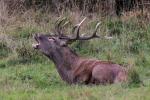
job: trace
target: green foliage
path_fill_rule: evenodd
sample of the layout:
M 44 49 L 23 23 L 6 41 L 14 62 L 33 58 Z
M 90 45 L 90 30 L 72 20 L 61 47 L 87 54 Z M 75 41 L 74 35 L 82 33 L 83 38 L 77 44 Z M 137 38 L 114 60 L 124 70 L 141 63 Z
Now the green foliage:
M 18 27 L 15 29 L 13 34 L 11 33 L 13 37 L 15 37 L 21 39 L 28 39 L 32 37 L 33 33 L 37 32 L 39 30 L 33 26 L 25 26 L 22 28 L 23 27 Z
M 141 80 L 139 75 L 136 70 L 132 68 L 133 69 L 129 69 L 128 71 L 129 79 L 129 84 L 128 82 L 129 86 L 130 87 L 138 87 L 144 84 L 143 83 Z
M 28 39 L 28 41 L 24 40 L 26 41 L 19 41 L 21 42 L 19 46 L 16 48 L 17 58 L 20 63 L 24 63 L 39 62 L 46 61 L 47 60 L 46 57 L 45 57 L 41 54 L 32 48 L 30 43 Z
M 10 52 L 11 52 L 10 48 L 8 48 L 5 42 L 0 42 L 0 58 L 5 57 L 7 57 Z
M 16 51 L 19 59 L 20 59 L 24 62 L 25 62 L 29 61 L 30 63 L 32 55 L 34 52 L 32 51 L 31 50 L 27 45 L 23 43 L 23 45 L 22 46 L 17 48 Z
M 120 20 L 111 20 L 109 21 L 108 21 L 107 25 L 110 32 L 109 32 L 111 36 L 114 35 L 118 36 L 119 35 L 122 33 L 123 29 L 123 22 Z
M 6 67 L 6 63 L 0 63 L 0 68 L 5 68 Z

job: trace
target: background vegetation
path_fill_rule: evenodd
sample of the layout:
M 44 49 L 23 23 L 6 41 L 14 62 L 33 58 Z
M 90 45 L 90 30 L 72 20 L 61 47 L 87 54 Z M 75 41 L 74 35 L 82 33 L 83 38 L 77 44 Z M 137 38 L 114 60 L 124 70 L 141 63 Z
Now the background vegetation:
M 113 2 L 108 2 L 111 0 L 85 0 L 84 4 L 82 0 L 65 0 L 48 0 L 0 0 L 0 100 L 60 100 L 130 100 L 150 100 L 150 53 L 150 14 L 148 9 L 145 5 L 141 8 L 136 6 L 129 3 L 131 9 L 126 10 L 119 2 L 119 9 L 116 5 L 117 0 Z M 70 46 L 72 48 L 79 54 L 85 57 L 90 57 L 96 58 L 102 60 L 110 60 L 117 63 L 121 64 L 130 69 L 130 80 L 128 84 L 116 84 L 105 86 L 99 86 L 69 85 L 62 81 L 59 76 L 52 62 L 47 59 L 47 58 L 31 47 L 33 42 L 32 35 L 37 32 L 42 33 L 49 33 L 54 32 L 54 28 L 55 22 L 58 18 L 66 17 L 71 23 L 65 27 L 65 33 L 70 34 L 72 26 L 82 20 L 85 16 L 89 18 L 84 22 L 82 28 L 81 33 L 90 34 L 93 30 L 97 21 L 101 21 L 101 27 L 98 33 L 101 37 L 107 36 L 111 36 L 114 38 L 109 40 L 101 39 L 97 39 L 89 41 L 84 42 L 82 41 L 78 41 Z M 114 5 L 110 11 L 107 7 L 111 5 Z M 141 80 L 145 85 L 138 84 Z M 117 16 L 118 9 L 121 16 Z M 104 4 L 107 6 L 99 6 Z M 113 11 L 113 14 L 109 13 Z M 128 2 L 131 0 L 127 0 Z

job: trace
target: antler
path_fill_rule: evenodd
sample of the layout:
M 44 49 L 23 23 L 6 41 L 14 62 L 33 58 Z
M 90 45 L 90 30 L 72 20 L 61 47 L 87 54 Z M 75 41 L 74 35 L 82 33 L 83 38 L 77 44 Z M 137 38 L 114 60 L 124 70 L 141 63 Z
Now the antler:
M 58 18 L 58 20 L 56 21 L 56 26 L 55 26 L 55 29 L 58 35 L 61 36 L 65 35 L 62 33 L 62 29 L 64 26 L 69 23 L 69 21 L 65 22 L 67 18 L 66 17 L 60 20 L 60 18 Z M 64 23 L 62 27 L 61 24 Z M 65 22 L 65 23 L 64 22 Z
M 94 38 L 98 38 L 100 37 L 96 34 L 98 29 L 100 25 L 100 23 L 97 23 L 94 31 L 92 35 L 91 36 L 81 37 L 79 35 L 79 27 L 77 30 L 77 36 L 75 40 L 88 40 Z
M 76 28 L 77 28 L 77 31 L 76 38 L 73 39 L 78 39 L 80 37 L 79 34 L 81 24 L 86 20 L 86 16 L 80 23 L 75 25 L 72 30 L 72 33 L 74 33 Z
M 58 19 L 56 22 L 57 24 L 55 28 L 58 34 L 58 37 L 61 39 L 65 40 L 67 44 L 68 43 L 71 43 L 77 40 L 89 40 L 95 38 L 99 38 L 101 37 L 96 34 L 99 27 L 101 23 L 99 22 L 97 23 L 94 31 L 91 36 L 80 36 L 80 28 L 82 24 L 86 19 L 86 16 L 82 21 L 74 26 L 72 30 L 72 33 L 75 34 L 75 38 L 74 36 L 66 36 L 62 33 L 62 29 L 65 25 L 69 23 L 69 21 L 66 21 L 66 18 L 60 19 L 62 20 Z M 61 26 L 61 25 L 63 22 L 64 24 Z
M 62 39 L 66 39 L 68 42 L 72 42 L 78 40 L 87 40 L 95 38 L 99 38 L 100 37 L 96 34 L 98 29 L 100 25 L 100 23 L 97 23 L 94 31 L 92 35 L 90 36 L 82 37 L 79 35 L 80 31 L 80 27 L 82 23 L 86 20 L 86 16 L 80 23 L 75 25 L 72 30 L 72 33 L 75 33 L 75 30 L 77 32 L 75 37 L 71 37 L 67 36 L 63 37 L 59 37 Z

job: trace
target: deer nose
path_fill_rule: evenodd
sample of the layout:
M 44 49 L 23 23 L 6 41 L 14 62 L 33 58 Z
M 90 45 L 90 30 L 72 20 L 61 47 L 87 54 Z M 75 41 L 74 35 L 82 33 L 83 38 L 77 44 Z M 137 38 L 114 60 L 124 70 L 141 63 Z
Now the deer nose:
M 32 44 L 32 46 L 34 49 L 38 49 L 39 45 L 40 44 Z

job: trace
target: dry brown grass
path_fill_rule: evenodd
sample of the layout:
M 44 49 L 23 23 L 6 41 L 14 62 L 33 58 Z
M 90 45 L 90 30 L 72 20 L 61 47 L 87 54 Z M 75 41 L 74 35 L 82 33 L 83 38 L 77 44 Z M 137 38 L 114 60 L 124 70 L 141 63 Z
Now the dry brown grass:
M 148 21 L 149 23 L 150 19 L 150 12 L 146 9 L 142 10 L 144 11 L 138 10 L 136 10 L 128 12 L 123 13 L 123 16 L 121 18 L 123 21 L 127 21 L 131 19 L 135 19 L 139 20 L 143 19 L 141 20 Z

